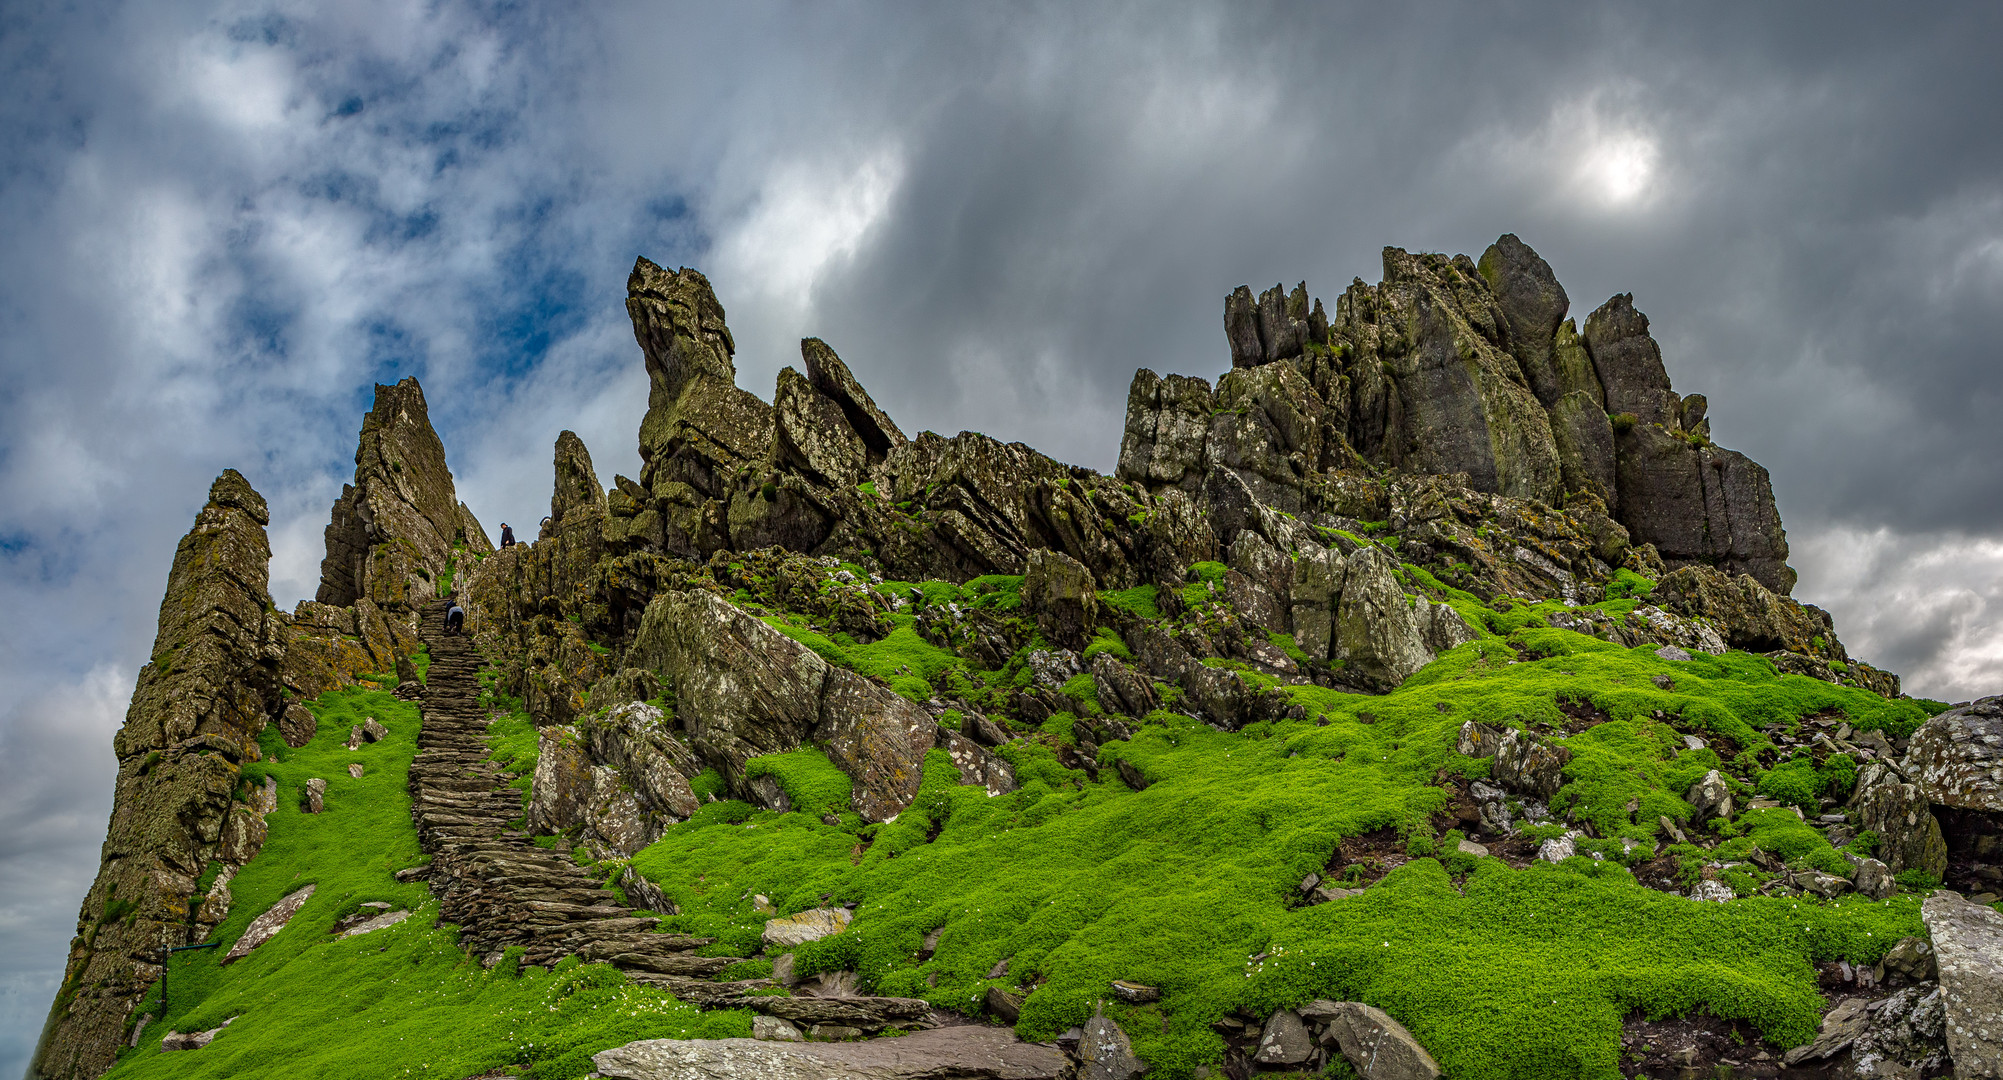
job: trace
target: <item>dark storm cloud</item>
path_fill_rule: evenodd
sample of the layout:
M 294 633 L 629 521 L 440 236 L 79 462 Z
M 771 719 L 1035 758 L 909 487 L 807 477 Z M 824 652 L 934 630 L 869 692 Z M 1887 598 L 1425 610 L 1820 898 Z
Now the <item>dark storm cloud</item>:
M 1993 423 L 2003 392 L 2003 152 L 1987 104 L 2003 97 L 1997 8 L 1436 6 L 1066 5 L 553 8 L 385 3 L 357 6 L 246 4 L 12 8 L 0 19 L 0 390 L 0 684 L 0 817 L 14 825 L 0 872 L 0 1074 L 28 1052 L 96 855 L 113 769 L 107 742 L 147 649 L 170 554 L 216 472 L 235 465 L 273 501 L 273 596 L 286 606 L 313 592 L 326 509 L 340 488 L 371 381 L 420 375 L 465 496 L 486 523 L 541 516 L 556 431 L 578 429 L 606 475 L 632 471 L 646 385 L 619 300 L 633 255 L 704 268 L 731 312 L 743 385 L 764 396 L 806 333 L 829 339 L 906 429 L 980 429 L 1103 469 L 1113 466 L 1126 385 L 1136 365 L 1213 377 L 1226 366 L 1220 302 L 1234 285 L 1305 281 L 1329 302 L 1353 276 L 1376 280 L 1381 245 L 1476 254 L 1500 232 L 1516 231 L 1554 265 L 1580 317 L 1620 290 L 1651 316 L 1678 390 L 1708 394 L 1718 438 L 1769 466 L 1794 540 L 1803 598 L 1830 607 L 1854 652 L 1904 671 L 1914 692 L 1959 698 L 2003 684 L 2003 511 Z

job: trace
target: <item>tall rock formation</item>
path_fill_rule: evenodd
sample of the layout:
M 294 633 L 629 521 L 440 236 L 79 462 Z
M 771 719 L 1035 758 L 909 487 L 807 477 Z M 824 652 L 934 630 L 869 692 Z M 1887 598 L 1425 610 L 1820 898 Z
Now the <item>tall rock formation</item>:
M 234 469 L 216 479 L 205 506 L 176 550 L 150 661 L 142 668 L 128 713 L 113 745 L 120 766 L 99 874 L 84 900 L 62 984 L 32 1070 L 48 1080 L 95 1077 L 111 1066 L 143 996 L 161 973 L 166 948 L 198 941 L 227 914 L 229 875 L 258 851 L 265 834 L 264 822 L 246 803 L 233 801 L 243 763 L 260 759 L 257 738 L 272 712 L 284 705 L 277 678 L 287 631 L 268 594 L 267 504 Z M 196 896 L 197 884 L 211 860 L 224 866 L 207 895 Z
M 293 692 L 306 699 L 369 674 L 396 672 L 400 661 L 418 648 L 418 613 L 447 576 L 494 549 L 467 505 L 458 501 L 441 441 L 431 426 L 423 391 L 414 376 L 393 385 L 376 385 L 373 409 L 364 418 L 355 457 L 356 473 L 332 507 L 317 599 L 300 603 L 291 617 L 291 639 L 282 680 Z
M 374 406 L 365 418 L 358 442 L 354 483 L 346 485 L 332 510 L 317 602 L 344 607 L 363 599 L 401 619 L 436 594 L 436 583 L 459 549 L 489 552 L 491 544 L 469 509 L 457 501 L 443 446 L 431 425 L 423 392 L 415 377 L 407 377 L 393 386 L 377 385 Z

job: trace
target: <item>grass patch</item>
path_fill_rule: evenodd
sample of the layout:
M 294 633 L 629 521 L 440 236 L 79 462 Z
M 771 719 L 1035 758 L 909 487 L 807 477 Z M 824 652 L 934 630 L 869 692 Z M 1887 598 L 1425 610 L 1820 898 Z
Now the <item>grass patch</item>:
M 823 752 L 813 747 L 804 747 L 791 752 L 753 757 L 747 761 L 745 772 L 747 780 L 769 775 L 775 778 L 796 810 L 814 816 L 851 810 L 852 780 L 831 763 Z

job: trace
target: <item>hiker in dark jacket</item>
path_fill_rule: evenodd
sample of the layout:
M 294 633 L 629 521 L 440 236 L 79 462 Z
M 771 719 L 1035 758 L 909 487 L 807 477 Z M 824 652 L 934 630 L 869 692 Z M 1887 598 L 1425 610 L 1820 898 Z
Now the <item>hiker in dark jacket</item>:
M 463 632 L 463 628 L 466 615 L 465 611 L 455 602 L 449 608 L 446 614 L 446 630 L 448 634 L 456 635 Z
M 501 547 L 504 549 L 513 546 L 516 542 L 512 529 L 506 523 L 502 523 L 501 528 Z

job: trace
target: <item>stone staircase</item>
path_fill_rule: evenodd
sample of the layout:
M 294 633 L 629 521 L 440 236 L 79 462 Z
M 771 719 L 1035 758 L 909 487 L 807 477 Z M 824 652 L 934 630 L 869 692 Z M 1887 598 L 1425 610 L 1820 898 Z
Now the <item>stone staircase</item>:
M 478 675 L 485 663 L 469 635 L 447 635 L 443 619 L 448 602 L 440 601 L 424 614 L 421 631 L 432 658 L 421 703 L 422 726 L 410 775 L 414 819 L 424 849 L 434 856 L 427 875 L 442 904 L 441 919 L 462 926 L 462 946 L 491 963 L 509 946 L 525 947 L 524 964 L 549 965 L 569 955 L 614 963 L 638 980 L 665 986 L 689 1001 L 718 1003 L 770 982 L 717 983 L 707 978 L 739 962 L 739 958 L 696 956 L 693 952 L 714 939 L 653 932 L 659 919 L 637 914 L 615 890 L 608 889 L 564 854 L 538 847 L 517 824 L 522 815 L 521 791 L 508 785 L 517 778 L 490 760 L 486 732 L 490 717 L 481 705 Z
M 616 965 L 635 981 L 665 988 L 683 1001 L 703 1007 L 747 1008 L 814 1030 L 869 1032 L 892 1026 L 927 1027 L 956 1022 L 918 999 L 771 993 L 779 985 L 770 979 L 718 981 L 713 977 L 742 959 L 694 954 L 715 939 L 655 931 L 660 919 L 641 915 L 565 854 L 538 847 L 517 823 L 523 815 L 521 792 L 508 785 L 517 778 L 490 760 L 486 732 L 490 717 L 480 704 L 479 674 L 485 663 L 469 635 L 446 635 L 444 617 L 450 602 L 441 600 L 425 612 L 420 629 L 432 657 L 421 702 L 422 725 L 410 777 L 414 822 L 432 862 L 421 871 L 441 900 L 441 920 L 462 926 L 461 945 L 490 965 L 510 946 L 523 946 L 523 964 L 548 966 L 569 955 Z

